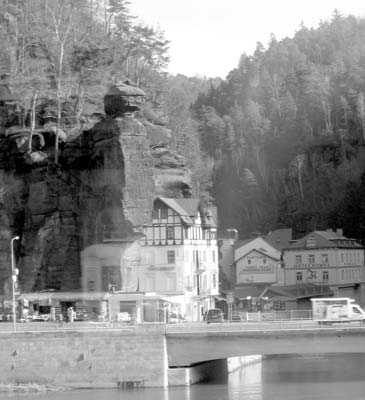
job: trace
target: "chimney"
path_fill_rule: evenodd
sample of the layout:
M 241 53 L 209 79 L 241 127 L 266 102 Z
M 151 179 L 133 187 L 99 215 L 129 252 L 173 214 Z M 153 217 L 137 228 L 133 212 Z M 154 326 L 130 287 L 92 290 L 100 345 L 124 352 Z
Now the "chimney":
M 228 238 L 233 240 L 233 242 L 236 242 L 238 239 L 238 231 L 236 229 L 230 228 L 226 230 Z
M 338 228 L 337 227 L 336 232 L 339 236 L 343 236 L 343 229 L 342 228 Z

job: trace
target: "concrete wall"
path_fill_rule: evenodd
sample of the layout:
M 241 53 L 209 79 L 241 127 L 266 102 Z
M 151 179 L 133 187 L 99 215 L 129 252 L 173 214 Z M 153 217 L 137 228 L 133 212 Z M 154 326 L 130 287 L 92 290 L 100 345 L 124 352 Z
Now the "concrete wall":
M 145 328 L 140 333 L 137 327 L 132 327 L 125 331 L 117 330 L 89 331 L 85 332 L 65 331 L 0 333 L 0 383 L 35 383 L 53 386 L 92 388 L 107 388 L 145 386 L 167 386 L 167 360 L 165 338 L 161 327 Z
M 345 328 L 297 329 L 282 331 L 267 331 L 263 330 L 235 332 L 205 332 L 200 335 L 195 333 L 189 334 L 168 334 L 167 341 L 168 362 L 170 367 L 187 366 L 207 361 L 240 356 L 257 355 L 311 353 L 319 354 L 340 352 L 345 353 L 356 353 L 365 352 L 365 333 L 364 328 L 353 326 L 351 332 Z

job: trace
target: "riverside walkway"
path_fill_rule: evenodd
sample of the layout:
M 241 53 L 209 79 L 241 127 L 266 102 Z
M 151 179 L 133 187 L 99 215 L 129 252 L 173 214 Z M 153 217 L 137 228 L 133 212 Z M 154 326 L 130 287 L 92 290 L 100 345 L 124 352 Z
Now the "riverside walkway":
M 62 322 L 64 323 L 46 321 L 44 322 L 17 322 L 15 328 L 16 332 L 22 332 L 35 331 L 39 332 L 46 331 L 58 331 L 67 330 L 80 331 L 105 330 L 140 331 L 146 330 L 162 332 L 168 336 L 177 335 L 203 335 L 212 333 L 217 334 L 248 332 L 253 332 L 257 331 L 261 332 L 290 331 L 301 330 L 317 332 L 320 331 L 337 331 L 340 329 L 345 332 L 359 329 L 365 333 L 365 325 L 360 322 L 342 323 L 338 323 L 331 325 L 322 325 L 310 319 L 304 319 L 302 320 L 279 320 L 273 321 L 233 322 L 213 323 L 209 324 L 202 322 L 168 324 L 162 323 L 149 323 L 135 324 L 116 322 L 102 322 L 78 321 L 71 323 Z M 12 322 L 0 322 L 0 332 L 14 332 L 14 326 Z

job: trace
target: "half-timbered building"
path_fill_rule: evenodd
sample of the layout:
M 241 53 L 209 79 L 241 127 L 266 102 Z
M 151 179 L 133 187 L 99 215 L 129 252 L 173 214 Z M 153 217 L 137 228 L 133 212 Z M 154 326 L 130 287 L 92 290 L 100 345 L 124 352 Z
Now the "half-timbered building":
M 217 229 L 216 222 L 216 209 L 212 207 L 202 207 L 198 199 L 175 199 L 159 197 L 154 202 L 151 223 L 145 227 L 145 237 L 141 243 L 143 247 L 144 282 L 144 291 L 149 292 L 154 292 L 162 294 L 172 302 L 179 305 L 182 314 L 189 320 L 201 320 L 208 309 L 214 307 L 215 297 L 218 293 L 218 252 L 216 234 Z

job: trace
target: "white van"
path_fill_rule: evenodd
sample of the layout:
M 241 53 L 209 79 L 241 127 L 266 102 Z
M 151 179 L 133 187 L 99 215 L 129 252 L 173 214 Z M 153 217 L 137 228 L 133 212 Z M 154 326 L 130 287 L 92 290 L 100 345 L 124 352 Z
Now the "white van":
M 365 313 L 360 306 L 356 304 L 354 299 L 349 298 L 318 298 L 314 299 L 311 299 L 312 305 L 312 316 L 315 321 L 326 324 L 332 323 L 339 322 L 365 321 Z

